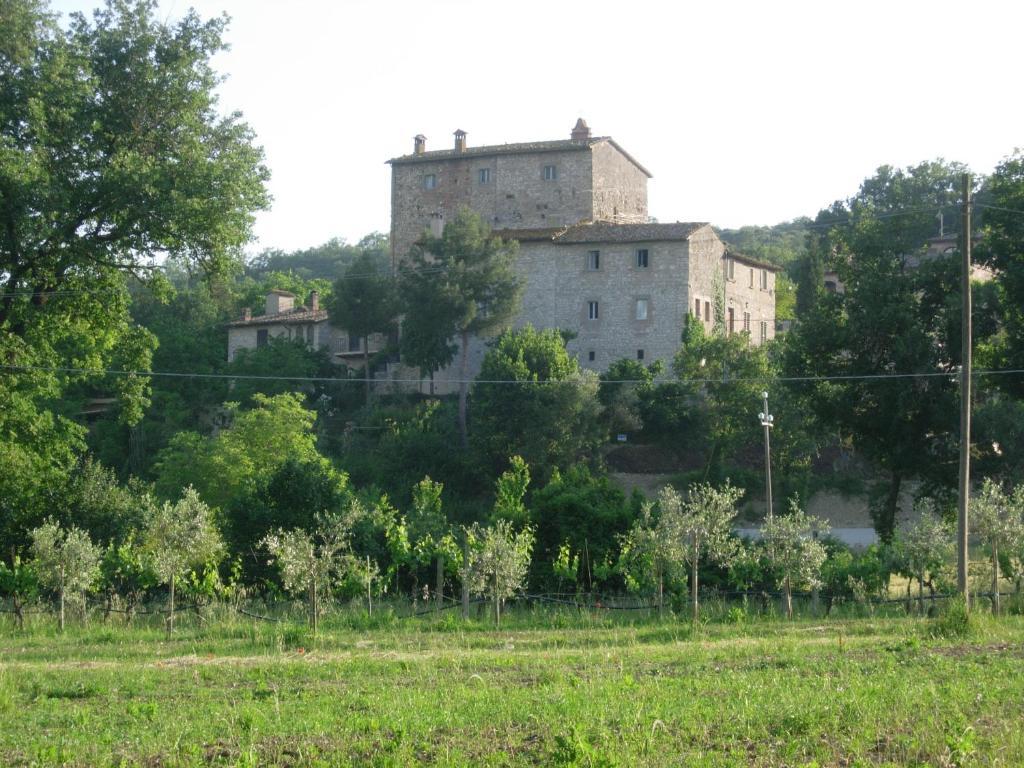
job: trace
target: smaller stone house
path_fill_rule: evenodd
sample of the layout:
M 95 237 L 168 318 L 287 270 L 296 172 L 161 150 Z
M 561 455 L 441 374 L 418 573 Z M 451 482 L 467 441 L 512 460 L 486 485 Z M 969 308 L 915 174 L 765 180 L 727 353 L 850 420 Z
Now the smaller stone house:
M 265 346 L 272 337 L 301 341 L 312 348 L 324 349 L 330 353 L 333 360 L 357 367 L 361 367 L 363 356 L 363 339 L 331 325 L 328 312 L 319 306 L 319 295 L 315 290 L 310 294 L 309 306 L 295 305 L 296 295 L 290 292 L 276 289 L 266 295 L 264 314 L 254 316 L 248 308 L 240 319 L 228 323 L 228 361 L 234 361 L 239 350 L 253 350 Z M 376 334 L 369 338 L 369 351 L 372 356 L 386 345 L 383 336 Z

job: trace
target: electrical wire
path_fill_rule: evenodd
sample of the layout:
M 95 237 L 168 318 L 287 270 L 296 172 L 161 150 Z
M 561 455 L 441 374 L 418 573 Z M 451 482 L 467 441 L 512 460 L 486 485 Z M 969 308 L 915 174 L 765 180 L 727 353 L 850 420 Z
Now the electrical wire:
M 245 381 L 283 381 L 299 383 L 325 383 L 330 384 L 365 383 L 424 384 L 430 380 L 426 378 L 393 378 L 383 379 L 360 377 L 347 378 L 186 372 L 97 369 L 54 366 L 28 366 L 0 365 L 0 370 L 14 371 L 62 373 L 81 375 Z M 795 376 L 737 377 L 730 376 L 678 379 L 674 378 L 603 380 L 601 384 L 655 384 L 672 383 L 684 385 L 737 384 L 744 383 L 805 383 L 823 381 L 861 381 L 939 378 L 956 379 L 960 376 L 958 371 L 941 372 L 932 371 L 910 373 L 852 374 Z M 434 378 L 434 385 L 455 384 L 474 384 L 520 386 L 529 385 L 576 384 L 584 382 L 576 380 L 445 379 Z M 1011 375 L 1024 375 L 1024 369 L 974 370 L 971 377 Z

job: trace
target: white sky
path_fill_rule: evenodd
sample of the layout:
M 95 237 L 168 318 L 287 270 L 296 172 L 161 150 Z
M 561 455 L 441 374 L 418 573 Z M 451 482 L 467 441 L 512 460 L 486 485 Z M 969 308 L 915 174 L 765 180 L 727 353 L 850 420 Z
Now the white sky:
M 160 0 L 161 13 L 172 19 L 193 5 L 205 19 L 225 11 L 233 18 L 226 36 L 232 48 L 214 63 L 229 78 L 220 91 L 224 110 L 241 110 L 265 149 L 274 207 L 257 218 L 255 251 L 269 246 L 289 250 L 316 245 L 336 235 L 353 242 L 368 232 L 389 230 L 390 176 L 387 158 L 411 152 L 413 135 L 426 134 L 428 150 L 451 147 L 455 128 L 467 130 L 469 145 L 566 138 L 577 117 L 584 116 L 596 135 L 611 135 L 655 175 L 649 184 L 649 212 L 660 221 L 706 220 L 723 227 L 774 223 L 810 214 L 852 193 L 881 164 L 903 166 L 938 157 L 964 162 L 983 174 L 1024 141 L 1020 32 L 1024 25 L 1024 4 L 1018 0 L 806 2 L 648 2 L 493 0 Z M 101 0 L 51 0 L 55 11 L 91 10 Z

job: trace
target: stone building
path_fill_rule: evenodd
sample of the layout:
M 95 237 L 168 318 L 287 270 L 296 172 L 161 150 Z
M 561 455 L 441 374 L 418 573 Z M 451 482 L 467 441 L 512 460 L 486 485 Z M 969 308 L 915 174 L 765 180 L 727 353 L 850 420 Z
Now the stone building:
M 651 223 L 647 207 L 647 182 L 652 174 L 610 137 L 592 137 L 588 125 L 580 118 L 568 139 L 477 147 L 467 146 L 467 134 L 459 129 L 452 149 L 427 151 L 425 136 L 416 135 L 412 154 L 392 158 L 392 259 L 396 267 L 426 230 L 440 235 L 445 221 L 466 206 L 487 220 L 496 234 L 520 242 L 517 269 L 524 281 L 523 304 L 514 324 L 570 330 L 577 335 L 568 345 L 584 367 L 602 371 L 618 358 L 670 361 L 676 352 L 687 313 L 700 319 L 710 329 L 715 323 L 716 296 L 727 332 L 747 332 L 755 345 L 775 336 L 775 267 L 729 251 L 708 223 Z M 475 376 L 487 348 L 477 339 L 470 347 L 470 366 Z M 441 381 L 450 376 L 444 371 L 436 378 Z
M 310 347 L 327 350 L 334 360 L 358 367 L 362 365 L 363 355 L 363 339 L 331 325 L 327 311 L 319 306 L 319 297 L 316 291 L 311 292 L 308 306 L 295 305 L 296 294 L 282 290 L 273 290 L 267 294 L 263 315 L 253 315 L 250 309 L 244 310 L 243 317 L 227 324 L 228 334 L 228 361 L 234 361 L 239 350 L 254 350 L 267 345 L 272 338 L 281 338 L 303 342 Z M 376 335 L 369 338 L 369 350 L 372 355 L 384 347 L 385 340 L 381 335 Z

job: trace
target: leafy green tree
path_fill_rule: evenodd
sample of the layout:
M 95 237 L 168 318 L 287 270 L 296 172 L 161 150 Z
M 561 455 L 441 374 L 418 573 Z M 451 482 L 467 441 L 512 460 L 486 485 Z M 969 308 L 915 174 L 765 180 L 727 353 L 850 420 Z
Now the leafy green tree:
M 620 551 L 618 565 L 629 591 L 638 591 L 653 587 L 656 591 L 659 616 L 664 614 L 665 581 L 672 573 L 677 553 L 677 543 L 669 537 L 669 519 L 663 523 L 654 503 L 644 501 L 639 515 L 628 533 L 620 537 Z
M 532 529 L 528 527 L 516 532 L 509 520 L 499 519 L 492 525 L 486 528 L 476 523 L 466 530 L 469 557 L 460 572 L 460 576 L 467 584 L 471 594 L 488 595 L 494 607 L 495 625 L 500 626 L 502 603 L 525 587 L 534 539 Z
M 691 485 L 685 500 L 671 486 L 665 486 L 659 493 L 658 502 L 660 510 L 659 528 L 673 546 L 670 555 L 674 563 L 689 566 L 693 622 L 699 620 L 699 567 L 702 562 L 712 562 L 726 567 L 736 558 L 740 544 L 732 533 L 732 525 L 737 513 L 736 505 L 744 492 L 726 483 L 720 488 L 704 483 Z
M 442 509 L 442 500 L 443 484 L 435 482 L 427 475 L 413 489 L 411 507 L 406 517 L 407 535 L 417 559 L 422 565 L 434 560 L 436 567 L 436 583 L 435 598 L 437 610 L 440 611 L 443 606 L 445 562 L 457 562 L 459 555 L 459 549 L 452 534 L 450 525 Z
M 85 609 L 85 593 L 93 587 L 99 574 L 100 552 L 83 530 L 74 527 L 64 528 L 50 519 L 31 533 L 32 542 L 31 547 L 34 569 L 41 584 L 57 593 L 59 610 L 58 615 L 59 630 L 63 632 L 65 625 L 65 604 L 70 602 L 81 610 Z
M 185 489 L 180 499 L 173 503 L 169 502 L 154 508 L 144 531 L 142 545 L 150 567 L 159 584 L 166 584 L 169 589 L 169 600 L 167 624 L 168 635 L 174 630 L 176 583 L 195 568 L 211 565 L 215 567 L 224 554 L 223 542 L 210 508 L 204 503 L 195 489 L 190 486 Z
M 137 607 L 141 602 L 145 592 L 157 584 L 157 579 L 150 566 L 146 554 L 134 535 L 130 535 L 119 543 L 110 542 L 104 551 L 100 563 L 100 580 L 101 588 L 106 597 L 108 613 L 114 606 L 115 601 L 122 601 L 127 620 L 131 622 Z
M 35 568 L 31 562 L 23 562 L 19 555 L 14 555 L 10 566 L 0 561 L 0 595 L 9 599 L 18 629 L 24 629 L 24 608 L 38 597 L 39 581 Z
M 512 455 L 519 455 L 543 477 L 556 467 L 566 467 L 578 461 L 590 459 L 601 441 L 600 411 L 598 375 L 579 367 L 578 361 L 566 352 L 564 337 L 555 329 L 537 330 L 529 326 L 502 334 L 485 356 L 473 394 L 473 445 L 495 468 Z
M 936 212 L 945 212 L 947 221 L 954 222 L 963 166 L 934 161 L 903 170 L 884 167 L 863 183 L 857 195 L 820 213 L 817 222 L 829 232 L 821 246 L 845 286 L 845 293 L 819 294 L 815 305 L 806 311 L 786 342 L 786 374 L 810 379 L 792 384 L 822 423 L 852 441 L 857 450 L 887 475 L 875 490 L 870 511 L 882 542 L 892 541 L 901 489 L 908 478 L 918 477 L 948 484 L 956 474 L 948 469 L 955 463 L 956 385 L 952 376 L 895 377 L 891 374 L 930 374 L 953 370 L 959 361 L 959 342 L 949 344 L 946 317 L 929 298 L 937 293 L 925 290 L 934 273 L 913 267 L 927 249 L 927 239 L 937 232 Z M 943 300 L 954 297 L 959 289 L 949 286 Z
M 366 400 L 369 405 L 371 394 L 369 344 L 370 335 L 379 333 L 389 337 L 394 326 L 398 312 L 395 282 L 390 274 L 380 269 L 379 260 L 368 254 L 363 254 L 354 261 L 346 274 L 335 282 L 331 299 L 326 303 L 332 325 L 362 339 L 363 363 L 363 373 L 366 380 Z
M 827 534 L 830 526 L 824 521 L 806 514 L 799 505 L 797 498 L 792 498 L 789 512 L 766 520 L 762 528 L 762 540 L 768 560 L 779 579 L 779 586 L 783 587 L 785 611 L 788 618 L 793 617 L 792 594 L 794 586 L 818 586 L 821 582 L 821 570 L 827 554 L 824 546 L 813 534 Z
M 516 241 L 506 241 L 492 235 L 490 229 L 480 216 L 464 207 L 445 228 L 441 237 L 424 236 L 410 254 L 402 276 L 403 305 L 406 313 L 403 326 L 418 329 L 419 347 L 414 350 L 405 345 L 411 363 L 430 369 L 437 361 L 446 366 L 454 359 L 455 348 L 447 345 L 447 360 L 440 357 L 448 340 L 456 336 L 459 341 L 459 425 L 463 446 L 467 446 L 468 351 L 471 336 L 485 337 L 506 326 L 518 309 L 522 288 L 521 280 L 515 273 Z
M 217 76 L 209 61 L 222 48 L 223 18 L 203 22 L 192 12 L 172 26 L 158 20 L 155 2 L 110 2 L 90 20 L 75 13 L 65 29 L 40 3 L 13 0 L 0 15 L 0 40 L 17 40 L 17 45 L 5 45 L 0 86 L 0 205 L 5 223 L 0 243 L 0 357 L 11 369 L 0 380 L 0 431 L 5 435 L 0 460 L 13 471 L 3 473 L 0 494 L 20 510 L 5 514 L 4 527 L 23 538 L 25 528 L 19 512 L 39 507 L 49 481 L 67 472 L 83 448 L 85 430 L 73 423 L 74 407 L 64 394 L 89 384 L 117 397 L 123 422 L 136 423 L 147 403 L 148 378 L 137 375 L 102 377 L 104 368 L 148 371 L 155 342 L 151 334 L 131 323 L 127 279 L 133 275 L 158 288 L 156 260 L 164 257 L 211 271 L 222 270 L 250 235 L 253 211 L 266 207 L 266 171 L 250 130 L 235 113 L 222 117 L 216 103 Z
M 524 501 L 530 481 L 529 467 L 522 457 L 515 455 L 509 459 L 509 468 L 502 473 L 495 485 L 495 498 L 493 516 L 497 519 L 504 519 L 517 526 L 525 525 L 529 522 L 530 514 Z
M 303 340 L 278 337 L 268 339 L 268 343 L 261 348 L 239 350 L 234 360 L 226 367 L 226 372 L 241 377 L 234 381 L 231 398 L 246 405 L 256 393 L 270 396 L 292 392 L 302 392 L 311 403 L 315 403 L 318 397 L 327 394 L 328 388 L 319 382 L 311 383 L 291 380 L 287 378 L 332 378 L 338 376 L 340 368 L 333 363 L 327 350 L 309 348 Z
M 226 534 L 232 553 L 243 558 L 246 564 L 245 577 L 251 583 L 256 583 L 266 576 L 264 559 L 258 555 L 259 542 L 272 531 L 280 529 L 301 529 L 311 532 L 315 530 L 317 514 L 340 515 L 347 509 L 353 500 L 353 493 L 345 473 L 338 470 L 325 457 L 288 458 L 268 475 L 255 477 L 253 490 L 234 499 L 224 510 Z
M 604 475 L 596 474 L 584 465 L 575 465 L 562 472 L 556 469 L 548 483 L 531 494 L 530 521 L 536 532 L 536 559 L 545 562 L 554 561 L 563 547 L 567 548 L 566 557 L 577 564 L 577 570 L 572 573 L 571 581 L 593 588 L 595 567 L 606 562 L 617 562 L 620 538 L 628 532 L 634 517 L 634 512 L 621 490 Z
M 678 386 L 683 396 L 679 403 L 690 412 L 686 419 L 697 433 L 702 435 L 705 448 L 706 476 L 717 483 L 725 477 L 725 460 L 751 441 L 762 390 L 774 375 L 764 346 L 751 346 L 747 334 L 727 334 L 722 331 L 707 332 L 700 322 L 688 322 L 683 332 L 682 345 L 673 362 L 673 370 L 679 380 Z
M 212 437 L 203 437 L 193 432 L 180 432 L 160 454 L 156 463 L 157 476 L 156 491 L 163 498 L 174 498 L 187 486 L 194 485 L 199 494 L 213 506 L 224 509 L 234 500 L 252 492 L 261 478 L 271 475 L 288 460 L 314 461 L 320 458 L 313 429 L 317 414 L 304 406 L 302 396 L 294 392 L 269 397 L 259 394 L 253 395 L 253 410 L 239 411 L 237 404 L 226 404 L 225 409 L 230 425 Z
M 623 432 L 636 432 L 643 428 L 643 404 L 650 401 L 655 390 L 654 380 L 665 370 L 662 361 L 658 360 L 647 366 L 640 362 L 629 358 L 623 358 L 612 363 L 606 372 L 600 375 L 600 386 L 598 397 L 602 407 L 602 421 L 606 426 L 608 433 L 613 435 Z
M 366 255 L 371 258 L 375 269 L 385 270 L 390 267 L 390 260 L 387 235 L 377 232 L 364 236 L 357 244 L 349 244 L 342 238 L 334 238 L 321 245 L 290 252 L 284 252 L 278 249 L 266 249 L 246 263 L 246 274 L 261 281 L 269 273 L 290 273 L 305 281 L 318 280 L 334 281 L 345 274 L 356 260 Z M 294 290 L 285 286 L 284 290 Z
M 990 478 L 985 480 L 977 497 L 972 501 L 970 513 L 971 526 L 978 535 L 983 545 L 989 549 L 992 572 L 992 598 L 993 612 L 998 614 L 1000 610 L 999 581 L 1000 577 L 1000 554 L 1007 555 L 1020 551 L 1024 545 L 1024 486 L 1018 486 L 1008 493 L 995 481 Z

